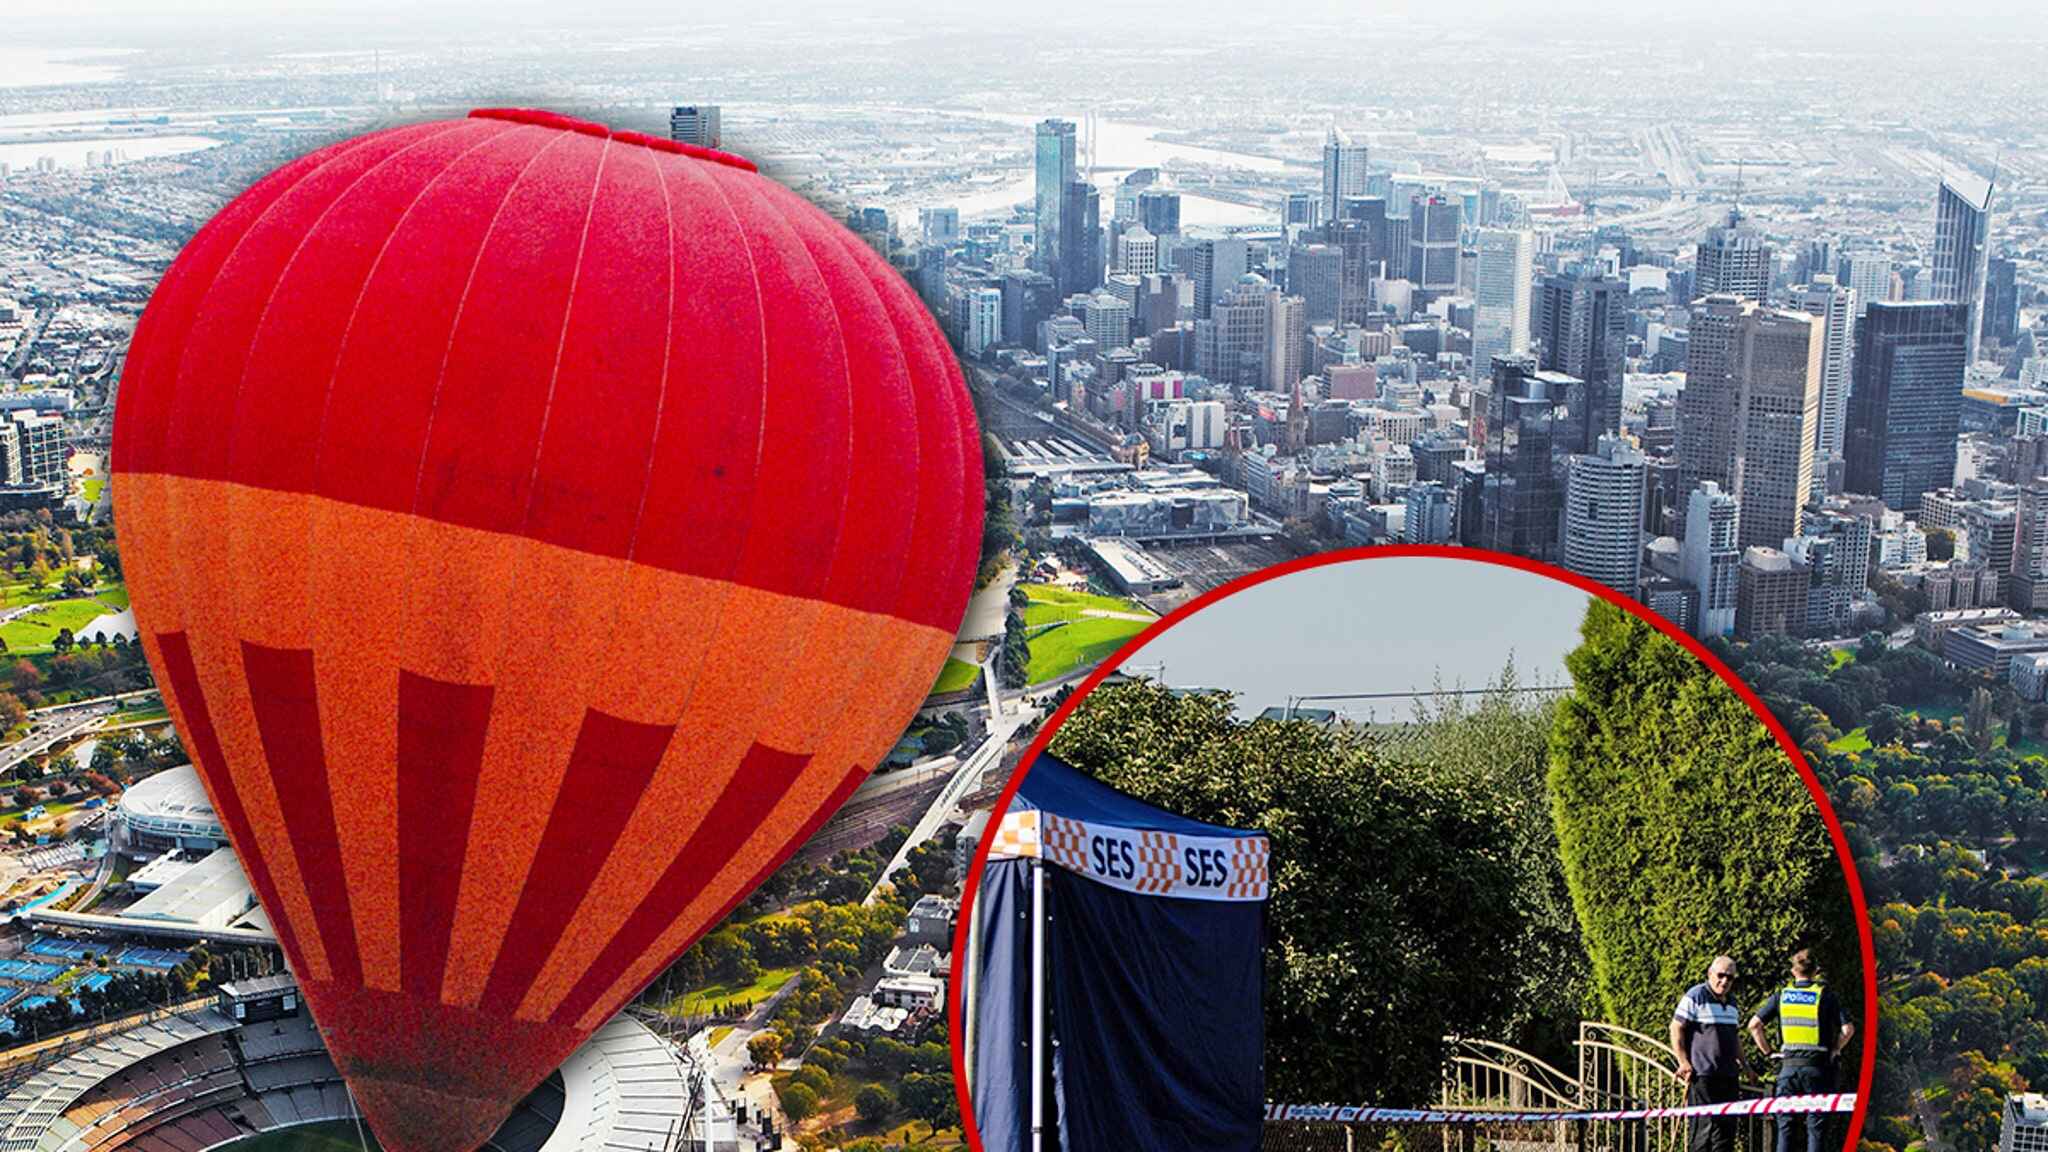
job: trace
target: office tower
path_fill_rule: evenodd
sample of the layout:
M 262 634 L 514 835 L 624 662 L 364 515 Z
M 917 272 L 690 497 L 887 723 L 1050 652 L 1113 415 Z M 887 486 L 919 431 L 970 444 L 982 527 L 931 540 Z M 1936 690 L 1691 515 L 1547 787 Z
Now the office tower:
M 1367 146 L 1352 144 L 1347 136 L 1332 125 L 1327 135 L 1322 154 L 1322 168 L 1323 212 L 1326 219 L 1336 219 L 1344 197 L 1365 194 L 1367 177 Z
M 961 237 L 959 211 L 957 207 L 926 207 L 919 210 L 920 232 L 923 243 L 927 245 L 942 246 L 957 243 Z
M 1079 180 L 1068 183 L 1064 191 L 1059 215 L 1058 270 L 1053 273 L 1063 296 L 1091 292 L 1102 283 L 1102 249 L 1099 217 L 1101 193 L 1091 184 Z
M 1264 379 L 1269 349 L 1268 335 L 1272 309 L 1267 298 L 1271 287 L 1256 274 L 1241 274 L 1236 285 L 1218 296 L 1207 320 L 1197 321 L 1199 372 L 1216 383 L 1243 388 L 1265 387 Z
M 670 123 L 671 139 L 675 142 L 705 148 L 720 148 L 720 106 L 712 105 L 673 106 Z
M 1733 489 L 1740 505 L 1739 544 L 1776 547 L 1799 532 L 1799 517 L 1810 496 L 1815 433 L 1819 412 L 1823 342 L 1821 324 L 1804 312 L 1753 307 L 1745 311 L 1737 325 L 1735 367 L 1737 390 L 1735 442 L 1737 451 Z
M 24 463 L 20 432 L 19 427 L 10 421 L 0 421 L 0 484 L 17 486 L 25 484 Z
M 1821 489 L 1826 460 L 1842 456 L 1849 390 L 1854 318 L 1858 310 L 1855 290 L 1841 286 L 1833 275 L 1816 275 L 1810 283 L 1793 287 L 1788 299 L 1788 306 L 1819 318 L 1822 332 L 1821 387 L 1819 421 L 1815 432 L 1815 489 Z
M 1124 232 L 1117 240 L 1118 254 L 1116 264 L 1118 271 L 1128 275 L 1141 276 L 1158 272 L 1158 239 L 1140 224 Z
M 1522 356 L 1529 351 L 1533 249 L 1533 237 L 1527 230 L 1481 229 L 1478 236 L 1470 376 L 1475 387 L 1489 379 L 1494 356 Z
M 1120 225 L 1139 221 L 1138 201 L 1144 192 L 1154 187 L 1161 178 L 1158 168 L 1147 167 L 1135 169 L 1125 176 L 1116 186 L 1113 199 L 1112 220 Z
M 995 288 L 976 288 L 970 295 L 968 322 L 965 339 L 965 352 L 970 357 L 980 357 L 1002 341 L 1003 292 Z
M 1246 242 L 1237 238 L 1212 238 L 1195 241 L 1188 250 L 1190 274 L 1194 284 L 1195 314 L 1198 319 L 1209 317 L 1220 294 L 1233 288 L 1246 271 Z
M 1725 491 L 1733 492 L 1737 383 L 1734 371 L 1736 329 L 1746 309 L 1744 300 L 1733 294 L 1714 294 L 1694 302 L 1690 313 L 1685 388 L 1680 392 L 1677 437 L 1681 488 L 1689 493 L 1703 481 L 1713 481 Z
M 1344 284 L 1344 252 L 1336 246 L 1327 244 L 1311 244 L 1292 247 L 1288 252 L 1287 291 L 1303 298 L 1305 309 L 1305 322 L 1310 325 L 1339 323 Z
M 1832 239 L 1820 238 L 1807 240 L 1799 250 L 1794 263 L 1793 279 L 1795 283 L 1810 283 L 1818 276 L 1825 274 L 1833 277 L 1837 268 L 1836 244 Z
M 1602 436 L 1593 453 L 1569 456 L 1561 562 L 1566 569 L 1633 597 L 1640 573 L 1646 458 L 1618 436 Z
M 1532 357 L 1496 357 L 1489 387 L 1485 392 L 1484 449 L 1485 470 L 1478 546 L 1550 562 L 1557 560 L 1564 462 L 1556 451 L 1555 433 L 1566 417 L 1564 394 L 1574 381 L 1560 374 L 1543 372 Z
M 1761 233 L 1736 209 L 1731 209 L 1725 223 L 1710 227 L 1697 247 L 1695 293 L 1699 296 L 1730 294 L 1761 303 L 1768 300 L 1773 267 L 1773 251 Z
M 1962 303 L 1964 307 L 1963 319 L 1966 329 L 1965 364 L 1974 364 L 1979 346 L 1988 270 L 1987 251 L 1991 183 L 1965 171 L 1945 175 L 1938 192 L 1929 299 Z
M 1980 339 L 2003 345 L 2014 344 L 2019 332 L 2019 298 L 2016 277 L 2016 261 L 2006 257 L 1992 257 L 1989 261 Z
M 1877 254 L 1850 254 L 1840 258 L 1837 268 L 1837 283 L 1855 292 L 1854 319 L 1860 320 L 1870 303 L 1892 299 L 1893 270 L 1890 258 Z
M 1729 634 L 1734 628 L 1738 594 L 1738 567 L 1742 550 L 1738 544 L 1738 502 L 1710 480 L 1689 491 L 1685 512 L 1686 530 L 1681 546 L 1681 578 L 1699 594 L 1695 634 L 1702 639 Z
M 1533 297 L 1534 340 L 1541 367 L 1583 380 L 1585 389 L 1573 412 L 1572 451 L 1593 451 L 1602 436 L 1620 433 L 1628 330 L 1628 288 L 1625 280 L 1584 271 L 1545 276 Z
M 1407 251 L 1408 278 L 1420 292 L 1455 292 L 1458 284 L 1458 261 L 1460 246 L 1461 202 L 1440 193 L 1413 196 L 1410 202 Z
M 1162 330 L 1172 328 L 1179 320 L 1182 299 L 1188 286 L 1185 277 L 1171 273 L 1156 273 L 1141 277 L 1134 318 L 1139 335 L 1150 336 Z
M 1137 222 L 1156 237 L 1163 239 L 1179 235 L 1180 230 L 1181 196 L 1179 192 L 1151 187 L 1139 193 L 1137 200 Z
M 1130 345 L 1129 329 L 1133 310 L 1131 303 L 1107 292 L 1099 292 L 1087 298 L 1083 306 L 1082 319 L 1088 335 L 1104 351 L 1126 348 Z
M 2016 506 L 2016 531 L 2012 572 L 2008 602 L 2020 612 L 2033 612 L 2048 609 L 2048 483 L 2038 479 L 2029 479 L 2021 483 Z
M 1735 636 L 1748 642 L 1764 635 L 1798 635 L 1804 632 L 1810 576 L 1806 568 L 1775 547 L 1751 546 L 1743 551 L 1739 564 Z
M 1283 228 L 1317 228 L 1322 222 L 1322 200 L 1313 192 L 1289 192 L 1284 203 L 1282 219 Z
M 1442 482 L 1418 481 L 1409 485 L 1404 495 L 1404 521 L 1403 542 L 1411 544 L 1442 544 L 1452 542 L 1455 504 L 1453 492 Z
M 1268 295 L 1269 316 L 1266 378 L 1268 387 L 1277 390 L 1295 390 L 1305 373 L 1303 365 L 1306 345 L 1305 301 L 1298 295 L 1283 295 L 1275 290 Z M 1298 394 L 1295 407 L 1300 408 Z
M 1035 200 L 1033 269 L 1059 278 L 1061 213 L 1067 188 L 1076 178 L 1075 149 L 1075 125 L 1069 121 L 1048 119 L 1037 124 L 1034 138 Z
M 1872 302 L 1858 326 L 1844 448 L 1847 491 L 1879 497 L 1892 510 L 1910 513 L 1918 511 L 1922 494 L 1952 483 L 1956 459 L 1956 438 L 1968 344 L 1963 305 L 1954 301 Z
M 1030 270 L 1019 270 L 1006 273 L 1002 282 L 1003 310 L 1002 342 L 1013 346 L 1027 347 L 1039 352 L 1045 351 L 1039 342 L 1040 325 L 1054 314 L 1058 306 L 1057 288 L 1050 276 Z
M 2004 1107 L 1997 1152 L 2048 1152 L 2048 1097 L 2035 1093 L 2015 1093 L 2007 1096 Z

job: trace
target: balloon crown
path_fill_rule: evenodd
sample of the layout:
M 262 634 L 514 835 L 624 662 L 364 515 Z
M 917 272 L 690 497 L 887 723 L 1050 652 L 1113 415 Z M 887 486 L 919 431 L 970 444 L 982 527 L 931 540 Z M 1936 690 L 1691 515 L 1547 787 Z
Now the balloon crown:
M 605 125 L 539 109 L 515 108 L 486 108 L 471 110 L 469 118 L 498 120 L 560 129 L 705 160 L 751 172 L 758 170 L 754 163 L 738 155 L 629 130 L 614 130 Z

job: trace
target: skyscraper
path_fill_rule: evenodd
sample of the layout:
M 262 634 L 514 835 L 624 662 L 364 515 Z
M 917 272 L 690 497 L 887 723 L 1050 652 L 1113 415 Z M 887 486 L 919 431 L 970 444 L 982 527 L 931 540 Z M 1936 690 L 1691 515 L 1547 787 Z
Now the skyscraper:
M 1060 218 L 1067 186 L 1075 180 L 1075 125 L 1070 121 L 1048 119 L 1037 124 L 1034 140 L 1035 203 L 1033 269 L 1059 278 Z
M 1271 308 L 1267 296 L 1272 290 L 1262 277 L 1246 273 L 1215 299 L 1209 319 L 1197 322 L 1201 347 L 1200 372 L 1216 382 L 1225 385 L 1252 388 L 1265 386 Z
M 1593 453 L 1569 456 L 1561 562 L 1569 570 L 1631 597 L 1635 595 L 1640 571 L 1646 458 L 1618 436 L 1603 436 Z
M 1102 284 L 1102 250 L 1100 220 L 1100 193 L 1094 185 L 1076 179 L 1065 186 L 1059 213 L 1057 246 L 1058 267 L 1054 274 L 1062 297 L 1092 291 Z
M 1872 302 L 1858 328 L 1845 441 L 1847 490 L 1878 497 L 1891 509 L 1910 513 L 1919 510 L 1921 494 L 1952 484 L 1956 459 L 1956 438 L 1968 344 L 1963 304 L 1943 301 Z
M 1540 370 L 1534 357 L 1495 357 L 1490 387 L 1485 393 L 1484 448 L 1485 471 L 1481 512 L 1482 520 L 1475 538 L 1478 546 L 1550 562 L 1557 560 L 1563 485 L 1561 473 L 1565 463 L 1556 449 L 1555 436 L 1566 415 L 1565 394 L 1576 380 Z
M 1852 254 L 1841 257 L 1838 263 L 1837 282 L 1855 293 L 1855 319 L 1860 320 L 1871 302 L 1891 300 L 1893 273 L 1892 262 L 1888 257 L 1878 254 Z
M 1412 196 L 1408 228 L 1408 278 L 1421 293 L 1455 292 L 1458 285 L 1458 265 L 1462 202 L 1439 193 Z
M 1306 324 L 1338 323 L 1343 290 L 1344 254 L 1340 248 L 1326 244 L 1296 245 L 1288 251 L 1287 291 L 1304 298 Z
M 1773 251 L 1761 233 L 1736 209 L 1731 209 L 1725 223 L 1711 227 L 1697 247 L 1695 292 L 1700 296 L 1727 293 L 1760 303 L 1768 300 L 1773 267 Z
M 1803 312 L 1752 307 L 1744 312 L 1737 326 L 1735 372 L 1738 383 L 1735 438 L 1736 450 L 1734 489 L 1740 508 L 1738 544 L 1777 547 L 1798 533 L 1800 513 L 1810 496 L 1815 434 L 1820 405 L 1823 332 L 1817 320 Z
M 1206 238 L 1195 242 L 1188 248 L 1189 270 L 1194 286 L 1196 318 L 1210 317 L 1217 296 L 1233 288 L 1246 271 L 1246 242 L 1240 238 Z
M 1963 303 L 1966 330 L 1966 364 L 1974 363 L 1979 345 L 1988 269 L 1987 252 L 1991 183 L 1969 172 L 1954 172 L 1944 177 L 1938 191 L 1929 299 Z
M 1816 275 L 1811 283 L 1793 288 L 1787 305 L 1821 319 L 1822 335 L 1820 408 L 1815 443 L 1814 479 L 1817 487 L 1825 478 L 1825 461 L 1842 456 L 1846 420 L 1854 323 L 1858 302 L 1854 290 L 1840 285 L 1832 275 Z
M 1533 237 L 1527 230 L 1482 229 L 1478 235 L 1470 377 L 1475 388 L 1489 378 L 1494 356 L 1521 356 L 1529 350 Z
M 1993 257 L 1989 260 L 1983 319 L 1979 339 L 2009 345 L 2017 340 L 2019 328 L 2019 299 L 2016 278 L 2016 261 L 2006 257 Z
M 1117 240 L 1118 255 L 1117 271 L 1137 277 L 1158 272 L 1158 243 L 1156 237 L 1140 224 L 1125 231 Z
M 1534 338 L 1542 368 L 1582 379 L 1585 388 L 1573 408 L 1572 451 L 1584 452 L 1595 450 L 1601 436 L 1620 433 L 1628 331 L 1628 287 L 1626 281 L 1585 269 L 1544 277 L 1534 296 Z
M 1737 388 L 1735 369 L 1736 332 L 1746 301 L 1733 294 L 1714 294 L 1696 301 L 1691 308 L 1685 386 L 1679 396 L 1679 415 L 1676 440 L 1680 464 L 1680 489 L 1689 493 L 1703 481 L 1713 481 L 1725 491 L 1733 490 Z
M 969 357 L 980 357 L 999 343 L 1002 336 L 1003 293 L 998 288 L 978 288 L 973 290 L 969 300 L 968 324 L 964 339 L 965 351 Z
M 1298 384 L 1305 374 L 1303 366 L 1306 342 L 1305 302 L 1300 295 L 1285 295 L 1273 290 L 1268 296 L 1268 353 L 1266 374 L 1267 388 L 1295 392 L 1295 409 L 1300 407 Z
M 1347 136 L 1333 126 L 1329 130 L 1323 149 L 1322 162 L 1323 219 L 1337 219 L 1343 199 L 1348 196 L 1362 195 L 1366 192 L 1367 170 L 1367 146 L 1352 144 Z
M 1180 230 L 1181 196 L 1179 192 L 1158 188 L 1149 188 L 1139 193 L 1137 200 L 1137 222 L 1150 232 L 1161 239 L 1178 235 Z
M 670 123 L 671 139 L 676 142 L 706 148 L 719 148 L 721 139 L 720 120 L 720 107 L 716 105 L 673 106 Z
M 1702 639 L 1727 634 L 1734 630 L 1738 591 L 1738 568 L 1742 551 L 1737 542 L 1739 508 L 1736 499 L 1710 480 L 1689 492 L 1686 508 L 1686 529 L 1680 555 L 1682 579 L 1696 590 L 1699 600 L 1695 634 Z

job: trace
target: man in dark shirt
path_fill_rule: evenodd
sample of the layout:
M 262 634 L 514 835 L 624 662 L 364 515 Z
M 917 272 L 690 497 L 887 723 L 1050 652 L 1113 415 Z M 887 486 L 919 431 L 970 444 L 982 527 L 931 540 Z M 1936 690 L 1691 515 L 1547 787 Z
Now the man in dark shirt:
M 1734 958 L 1723 955 L 1713 959 L 1704 982 L 1691 987 L 1678 1001 L 1670 1027 L 1670 1045 L 1677 1062 L 1677 1074 L 1686 1085 L 1687 1105 L 1730 1102 L 1737 1098 L 1740 1063 L 1739 1043 L 1741 1014 L 1732 992 L 1737 975 Z M 1690 1144 L 1692 1152 L 1732 1152 L 1736 1127 L 1734 1117 L 1705 1116 L 1692 1119 Z
M 1774 1094 L 1780 1097 L 1834 1092 L 1834 1065 L 1840 1053 L 1855 1033 L 1854 1025 L 1844 1020 L 1837 1000 L 1818 978 L 1816 964 L 1809 950 L 1801 949 L 1791 957 L 1791 982 L 1768 997 L 1748 1022 L 1748 1030 L 1761 1051 L 1768 1056 L 1771 1052 L 1767 1026 L 1774 1021 L 1779 1024 L 1781 1059 Z M 1814 1112 L 1803 1115 L 1807 1152 L 1822 1152 L 1826 1113 Z M 1777 1117 L 1776 1152 L 1791 1152 L 1794 1115 L 1782 1114 Z

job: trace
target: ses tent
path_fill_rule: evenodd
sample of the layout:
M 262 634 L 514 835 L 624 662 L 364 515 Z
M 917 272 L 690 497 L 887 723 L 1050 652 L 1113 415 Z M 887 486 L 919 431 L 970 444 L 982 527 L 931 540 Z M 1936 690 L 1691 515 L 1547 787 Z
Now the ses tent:
M 1268 842 L 1263 834 L 1193 821 L 1129 797 L 1048 754 L 1036 759 L 998 827 L 973 912 L 969 974 L 970 1088 L 977 1125 L 987 1152 L 1170 1152 L 1259 1148 L 1263 1113 L 1263 960 L 1266 918 Z

